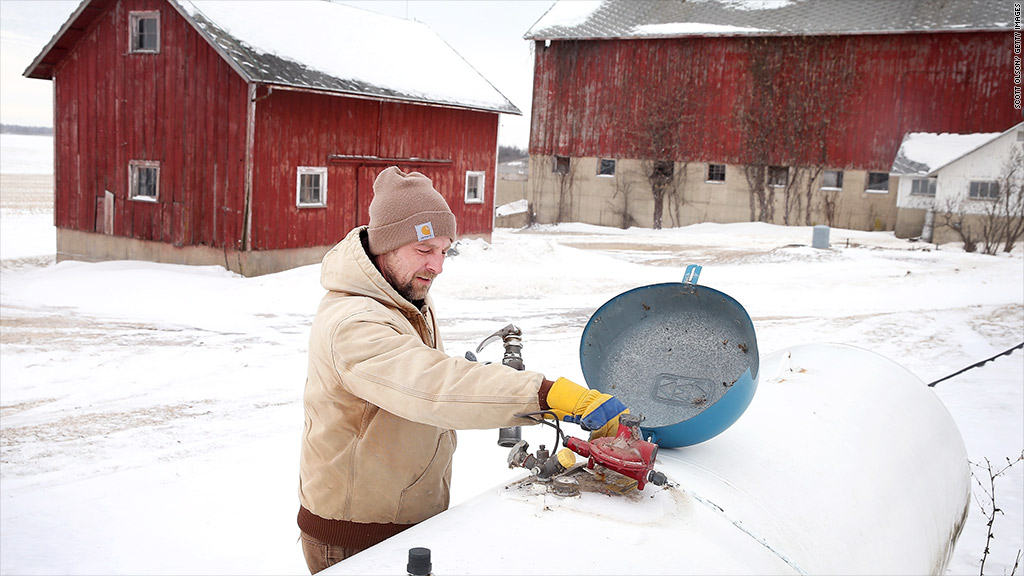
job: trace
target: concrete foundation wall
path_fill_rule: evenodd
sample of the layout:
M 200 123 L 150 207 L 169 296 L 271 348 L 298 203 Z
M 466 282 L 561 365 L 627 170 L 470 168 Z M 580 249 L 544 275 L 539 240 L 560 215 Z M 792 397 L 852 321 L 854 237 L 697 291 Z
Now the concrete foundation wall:
M 921 236 L 925 221 L 927 210 L 923 209 L 903 208 L 899 208 L 897 214 L 895 233 L 896 238 L 912 238 Z
M 137 260 L 173 264 L 196 265 L 217 265 L 244 276 L 250 277 L 279 272 L 301 266 L 320 263 L 325 255 L 334 245 L 283 250 L 247 252 L 230 250 L 224 251 L 206 247 L 177 247 L 164 243 L 58 228 L 56 228 L 57 261 L 70 260 L 93 262 L 120 260 Z M 482 238 L 490 243 L 491 234 L 474 234 L 460 237 L 465 239 Z
M 538 223 L 573 221 L 624 228 L 634 226 L 649 228 L 654 225 L 654 200 L 641 160 L 618 160 L 614 176 L 597 175 L 598 158 L 571 158 L 568 173 L 553 173 L 553 157 L 536 155 L 530 157 L 530 178 L 527 196 Z M 666 197 L 663 204 L 662 227 L 675 227 L 704 222 L 730 223 L 751 221 L 751 195 L 742 166 L 726 165 L 725 182 L 707 180 L 708 162 L 678 163 L 674 165 L 676 179 L 675 194 Z M 843 189 L 822 189 L 819 175 L 811 186 L 812 196 L 809 222 L 805 210 L 790 209 L 789 225 L 827 224 L 837 227 L 865 230 L 893 230 L 896 225 L 896 181 L 891 179 L 888 192 L 866 192 L 868 172 L 860 170 L 844 170 Z M 804 207 L 807 202 L 806 177 L 791 169 L 789 177 L 797 179 L 789 192 Z M 785 224 L 785 187 L 775 187 L 774 192 L 775 224 Z M 834 198 L 835 216 L 829 223 L 822 200 L 827 196 Z
M 207 247 L 177 247 L 165 243 L 57 228 L 57 261 L 72 260 L 93 262 L 117 260 L 136 260 L 174 264 L 197 265 L 218 265 L 244 276 L 257 276 L 281 271 L 305 265 L 318 263 L 333 245 L 298 249 L 255 252 L 246 252 L 230 250 L 220 250 Z

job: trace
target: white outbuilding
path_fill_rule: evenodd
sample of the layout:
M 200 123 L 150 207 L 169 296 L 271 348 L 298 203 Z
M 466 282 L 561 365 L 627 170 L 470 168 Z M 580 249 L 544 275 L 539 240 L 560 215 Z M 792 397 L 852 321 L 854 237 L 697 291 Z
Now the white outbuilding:
M 938 244 L 961 240 L 960 236 L 947 222 L 960 222 L 962 226 L 975 227 L 975 237 L 980 233 L 981 220 L 987 215 L 999 213 L 998 201 L 1005 205 L 1008 198 L 1020 207 L 1021 184 L 1024 178 L 1024 121 L 1001 133 L 952 134 L 906 133 L 892 167 L 891 174 L 898 178 L 896 236 L 904 238 L 918 237 Z

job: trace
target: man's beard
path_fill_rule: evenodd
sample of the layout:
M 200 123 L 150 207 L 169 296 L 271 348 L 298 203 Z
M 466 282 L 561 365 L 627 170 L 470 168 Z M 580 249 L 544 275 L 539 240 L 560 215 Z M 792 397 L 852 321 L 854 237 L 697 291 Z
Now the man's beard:
M 411 302 L 423 301 L 426 297 L 426 291 L 423 292 L 422 296 L 418 298 L 416 297 L 415 290 L 412 285 L 412 280 L 402 285 L 394 286 L 395 290 L 408 301 Z
M 429 287 L 418 290 L 414 286 L 414 282 L 418 279 L 418 275 L 415 275 L 406 282 L 399 285 L 393 285 L 396 291 L 407 300 L 412 303 L 421 304 L 426 298 L 429 291 Z

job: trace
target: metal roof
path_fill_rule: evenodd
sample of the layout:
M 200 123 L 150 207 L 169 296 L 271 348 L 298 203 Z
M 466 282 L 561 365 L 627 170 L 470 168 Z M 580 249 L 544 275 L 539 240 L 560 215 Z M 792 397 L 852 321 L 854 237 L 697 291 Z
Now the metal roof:
M 706 36 L 835 35 L 923 32 L 1006 31 L 1012 30 L 1012 4 L 1005 0 L 603 0 L 591 3 L 590 14 L 582 14 L 583 2 L 559 0 L 523 37 L 532 40 L 560 40 Z
M 983 148 L 1008 133 L 1024 129 L 1024 123 L 1018 123 L 1005 131 L 998 133 L 953 134 L 947 133 L 909 133 L 905 135 L 889 173 L 904 176 L 934 176 L 939 170 L 968 155 Z
M 423 46 L 422 52 L 437 57 L 432 62 L 415 62 L 411 57 L 399 63 L 387 58 L 387 45 L 377 51 L 381 56 L 377 77 L 384 81 L 372 81 L 358 74 L 339 73 L 287 56 L 286 46 L 302 43 L 303 48 L 314 51 L 323 43 L 321 52 L 343 61 L 346 57 L 329 40 L 347 36 L 346 27 L 353 27 L 351 7 L 331 2 L 313 2 L 330 17 L 302 22 L 302 31 L 289 30 L 283 13 L 277 33 L 263 34 L 256 42 L 251 36 L 230 31 L 231 26 L 196 9 L 196 5 L 217 4 L 188 0 L 169 0 L 169 4 L 211 45 L 246 82 L 335 93 L 368 98 L 404 101 L 520 115 L 521 111 L 435 33 L 422 35 L 431 46 Z M 69 52 L 97 18 L 113 6 L 116 0 L 84 0 L 23 74 L 28 77 L 47 79 L 52 78 L 55 67 Z M 257 2 L 219 3 L 232 8 L 234 19 L 251 17 L 258 13 L 265 18 L 268 11 L 298 9 L 299 3 Z M 409 84 L 409 65 L 435 69 L 436 77 L 450 80 L 440 82 L 441 91 Z M 397 30 L 386 30 L 390 35 L 407 33 L 401 26 L 424 25 L 376 14 L 384 32 L 390 20 Z

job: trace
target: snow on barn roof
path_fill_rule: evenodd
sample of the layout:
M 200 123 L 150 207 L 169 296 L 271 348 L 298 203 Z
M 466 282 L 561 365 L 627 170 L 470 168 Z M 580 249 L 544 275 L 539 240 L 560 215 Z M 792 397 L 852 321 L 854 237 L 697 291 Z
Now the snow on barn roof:
M 296 1 L 178 0 L 179 4 L 206 34 L 246 71 L 252 81 L 302 86 L 310 88 L 456 105 L 519 114 L 519 110 L 452 48 L 423 23 L 390 17 L 328 1 Z
M 653 37 L 758 35 L 819 35 L 915 32 L 1011 30 L 1010 13 L 1004 0 L 919 0 L 914 2 L 898 0 L 604 0 L 571 1 L 559 0 L 523 37 L 534 40 L 555 39 L 599 39 Z
M 1001 133 L 952 134 L 948 133 L 908 133 L 904 137 L 890 172 L 899 175 L 927 175 L 998 137 Z
M 169 0 L 170 4 L 204 37 L 247 82 L 257 83 L 516 114 L 522 113 L 450 46 L 423 23 L 391 17 L 325 0 L 249 0 Z M 108 1 L 85 0 L 24 73 L 28 77 L 51 78 L 54 63 L 67 51 L 64 44 L 73 42 L 86 22 L 105 9 Z

